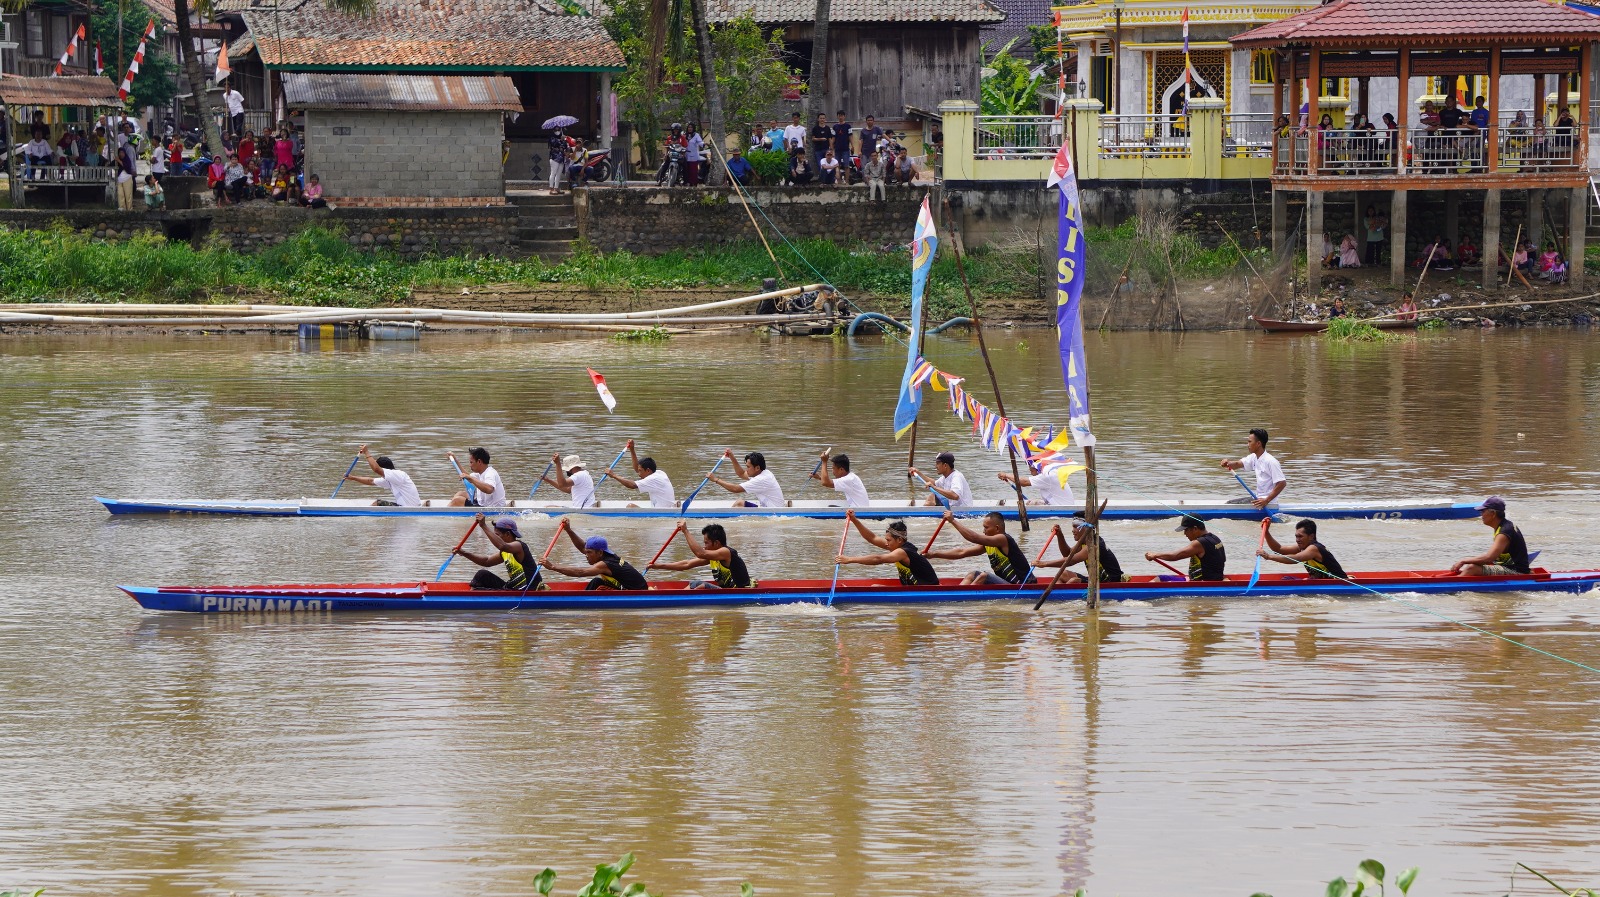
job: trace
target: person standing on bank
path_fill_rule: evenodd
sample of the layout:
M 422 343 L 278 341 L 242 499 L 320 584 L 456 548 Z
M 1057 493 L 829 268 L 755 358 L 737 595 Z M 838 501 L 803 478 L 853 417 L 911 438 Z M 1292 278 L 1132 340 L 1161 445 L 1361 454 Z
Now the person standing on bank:
M 592 477 L 584 468 L 583 463 L 578 455 L 572 454 L 567 456 L 553 455 L 552 460 L 556 474 L 554 479 L 542 475 L 540 480 L 572 496 L 572 507 L 578 509 L 597 507 L 598 503 L 595 497 L 595 485 Z
M 1296 523 L 1294 534 L 1295 544 L 1292 550 L 1288 550 L 1276 540 L 1268 526 L 1264 537 L 1267 547 L 1258 550 L 1257 554 L 1264 559 L 1284 564 L 1303 563 L 1312 579 L 1329 578 L 1347 580 L 1348 576 L 1333 554 L 1317 538 L 1317 525 L 1313 520 L 1303 519 Z
M 844 497 L 846 506 L 850 508 L 870 507 L 870 501 L 866 490 L 859 476 L 852 472 L 848 456 L 842 453 L 832 456 L 831 461 L 826 451 L 819 456 L 824 463 L 817 473 L 810 475 L 815 479 L 819 479 L 823 486 L 839 492 Z
M 953 453 L 947 451 L 937 454 L 935 460 L 938 475 L 937 479 L 931 480 L 914 467 L 908 468 L 910 475 L 919 478 L 925 486 L 947 499 L 954 508 L 968 507 L 972 505 L 972 497 L 967 479 L 955 466 L 955 457 Z M 941 503 L 931 494 L 923 504 L 931 506 Z
M 1186 514 L 1177 528 L 1189 541 L 1188 545 L 1177 551 L 1163 554 L 1145 553 L 1146 561 L 1170 561 L 1189 560 L 1188 577 L 1190 581 L 1222 581 L 1225 576 L 1226 553 L 1219 537 L 1207 531 L 1206 523 L 1200 518 Z
M 709 581 L 698 581 L 690 584 L 689 589 L 742 589 L 751 588 L 753 584 L 743 560 L 735 550 L 728 546 L 725 528 L 718 524 L 709 524 L 700 529 L 705 543 L 699 545 L 687 529 L 687 524 L 680 521 L 675 530 L 682 533 L 695 558 L 675 562 L 653 563 L 647 566 L 647 570 L 654 569 L 684 571 L 703 566 L 710 566 L 713 578 Z
M 1276 458 L 1265 450 L 1270 436 L 1264 428 L 1254 428 L 1249 431 L 1247 439 L 1247 454 L 1238 461 L 1224 460 L 1219 465 L 1224 469 L 1235 471 L 1242 469 L 1255 474 L 1256 486 L 1251 504 L 1258 510 L 1264 509 L 1274 501 L 1286 486 L 1286 480 L 1280 464 Z
M 982 554 L 987 556 L 990 570 L 973 570 L 963 578 L 961 585 L 1017 585 L 1031 579 L 1027 559 L 1015 539 L 1005 531 L 1005 520 L 999 512 L 990 512 L 983 517 L 981 533 L 963 526 L 948 508 L 943 516 L 970 545 L 929 551 L 922 556 L 931 559 L 958 560 Z
M 1389 223 L 1388 219 L 1378 212 L 1375 205 L 1369 204 L 1366 210 L 1365 219 L 1366 240 L 1365 245 L 1366 264 L 1374 267 L 1381 264 L 1381 255 Z
M 369 466 L 375 476 L 347 475 L 343 479 L 367 485 L 388 488 L 394 500 L 375 500 L 373 506 L 404 507 L 421 507 L 422 503 L 417 488 L 409 475 L 397 468 L 388 456 L 380 456 L 375 459 L 370 455 L 367 444 L 358 447 L 358 454 Z
M 1531 573 L 1530 560 L 1525 539 L 1519 528 L 1505 517 L 1506 502 L 1498 496 L 1490 496 L 1477 506 L 1481 522 L 1494 530 L 1494 538 L 1488 551 L 1480 556 L 1459 561 L 1452 566 L 1450 572 L 1455 575 L 1480 576 L 1502 576 Z
M 638 480 L 630 479 L 613 471 L 609 477 L 626 488 L 640 491 L 649 497 L 651 508 L 669 508 L 677 506 L 672 483 L 665 473 L 659 470 L 655 461 L 651 457 L 639 458 L 636 452 L 634 440 L 630 439 L 626 444 L 633 468 L 639 476 Z M 638 507 L 631 503 L 628 507 Z
M 507 568 L 509 579 L 503 579 L 488 569 L 477 570 L 471 582 L 471 588 L 482 590 L 532 590 L 545 588 L 531 549 L 522 539 L 517 523 L 509 518 L 497 519 L 490 528 L 484 514 L 478 513 L 475 520 L 498 553 L 482 555 L 458 547 L 454 552 L 486 569 L 504 563 Z
M 744 456 L 745 463 L 741 465 L 730 449 L 725 449 L 723 457 L 732 462 L 733 469 L 744 482 L 735 483 L 714 474 L 707 475 L 710 481 L 730 492 L 743 494 L 745 498 L 734 503 L 733 507 L 772 508 L 786 507 L 786 503 L 781 487 L 773 474 L 768 470 L 762 453 L 752 452 Z
M 464 487 L 452 497 L 449 505 L 491 508 L 508 506 L 504 485 L 499 474 L 490 464 L 491 454 L 481 446 L 469 450 L 468 472 L 461 477 L 476 490 L 476 495 L 469 498 L 468 491 Z M 453 465 L 458 463 L 453 453 L 447 453 Z

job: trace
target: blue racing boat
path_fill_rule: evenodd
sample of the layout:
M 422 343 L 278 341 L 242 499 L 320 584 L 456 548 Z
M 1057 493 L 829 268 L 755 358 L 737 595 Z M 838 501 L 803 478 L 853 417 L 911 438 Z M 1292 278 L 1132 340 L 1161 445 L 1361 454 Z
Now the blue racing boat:
M 466 583 L 407 582 L 403 583 L 151 587 L 128 585 L 119 587 L 146 609 L 201 613 L 321 613 L 359 611 L 449 612 L 470 611 L 647 609 L 823 603 L 831 597 L 834 604 L 929 605 L 985 601 L 1036 602 L 1047 583 L 1022 586 L 903 586 L 896 580 L 870 579 L 840 580 L 834 590 L 829 579 L 765 581 L 758 588 L 731 590 L 690 589 L 688 582 L 660 582 L 643 591 L 587 591 L 580 582 L 553 583 L 548 589 L 527 592 L 474 590 Z M 1294 573 L 1262 575 L 1252 589 L 1248 574 L 1232 575 L 1219 582 L 1191 582 L 1175 576 L 1134 576 L 1130 581 L 1101 584 L 1101 599 L 1147 601 L 1174 598 L 1262 598 L 1295 595 L 1356 596 L 1371 594 L 1426 594 L 1468 592 L 1585 592 L 1600 585 L 1600 570 L 1554 572 L 1536 568 L 1529 574 L 1478 577 L 1451 575 L 1447 570 L 1355 573 L 1349 582 Z M 1060 584 L 1050 596 L 1052 600 L 1083 600 L 1083 585 Z

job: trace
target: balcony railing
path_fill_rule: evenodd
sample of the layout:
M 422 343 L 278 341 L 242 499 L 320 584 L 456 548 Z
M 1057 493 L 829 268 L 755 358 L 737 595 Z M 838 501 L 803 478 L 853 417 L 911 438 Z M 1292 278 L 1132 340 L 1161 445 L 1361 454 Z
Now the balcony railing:
M 1183 115 L 1157 114 L 1107 114 L 1099 117 L 1099 151 L 1101 158 L 1182 158 L 1190 155 L 1191 144 L 1187 121 Z
M 1234 113 L 1223 117 L 1223 158 L 1266 158 L 1271 156 L 1272 118 L 1271 113 Z
M 1278 152 L 1276 175 L 1308 175 L 1311 153 L 1316 155 L 1318 175 L 1374 175 L 1399 174 L 1403 160 L 1405 174 L 1412 176 L 1452 176 L 1489 173 L 1489 141 L 1494 141 L 1498 150 L 1498 163 L 1492 171 L 1497 174 L 1572 171 L 1582 168 L 1587 132 L 1586 126 L 1556 128 L 1499 126 L 1483 131 L 1464 129 L 1446 130 L 1411 129 L 1400 160 L 1387 132 L 1358 130 L 1326 130 L 1277 138 Z
M 1055 116 L 977 116 L 974 155 L 978 159 L 1021 159 L 1054 158 L 1063 141 L 1063 122 Z

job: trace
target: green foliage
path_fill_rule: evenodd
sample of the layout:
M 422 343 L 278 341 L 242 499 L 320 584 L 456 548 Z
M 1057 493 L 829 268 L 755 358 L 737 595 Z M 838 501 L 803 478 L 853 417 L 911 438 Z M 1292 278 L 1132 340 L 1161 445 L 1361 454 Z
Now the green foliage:
M 983 70 L 980 85 L 980 99 L 981 113 L 985 115 L 1023 115 L 1038 114 L 1040 107 L 1038 88 L 1044 83 L 1044 72 L 1025 61 L 1012 56 L 1010 52 L 1017 40 L 1013 39 L 992 55 Z
M 1382 863 L 1373 859 L 1366 859 L 1359 864 L 1355 882 L 1353 884 L 1342 877 L 1336 878 L 1328 883 L 1325 892 L 1326 897 L 1369 897 L 1375 889 L 1380 896 L 1386 893 L 1384 881 L 1386 874 L 1386 869 Z M 1419 871 L 1418 867 L 1411 867 L 1397 874 L 1394 880 L 1402 895 L 1407 894 Z
M 1345 318 L 1331 319 L 1325 335 L 1329 341 L 1342 343 L 1365 342 L 1386 342 L 1395 341 L 1400 338 L 1395 334 L 1379 329 L 1369 322 Z
M 1600 889 L 1582 888 L 1569 890 L 1539 871 L 1521 863 L 1517 863 L 1512 873 L 1512 888 L 1515 889 L 1515 880 L 1516 868 L 1525 869 L 1568 897 L 1600 897 Z M 1414 876 L 1415 870 L 1406 870 Z M 1409 879 L 1408 881 L 1404 887 L 1409 887 Z
M 615 334 L 612 339 L 621 342 L 665 342 L 671 337 L 668 331 L 658 326 L 645 329 L 636 329 Z
M 142 0 L 122 0 L 122 30 L 118 31 L 118 4 L 102 4 L 91 16 L 90 30 L 94 39 L 101 41 L 107 76 L 118 83 L 126 72 L 117 70 L 119 57 L 126 66 L 133 58 L 144 31 L 154 14 Z M 156 35 L 147 43 L 145 56 L 131 88 L 127 103 L 129 110 L 149 105 L 168 106 L 178 92 L 177 61 L 165 51 L 161 26 L 158 24 Z M 93 52 L 92 46 L 80 49 L 80 54 Z
M 1417 327 L 1418 331 L 1429 331 L 1446 329 L 1448 325 L 1442 318 L 1430 318 L 1419 323 Z
M 45 892 L 45 888 L 41 887 L 30 891 L 22 888 L 12 889 L 0 891 L 0 897 L 38 897 Z
M 745 153 L 745 157 L 757 174 L 761 184 L 768 185 L 780 184 L 787 177 L 788 167 L 788 156 L 780 150 L 750 150 Z
M 534 884 L 538 893 L 544 897 L 548 897 L 553 887 L 557 874 L 553 868 L 547 867 L 535 877 Z

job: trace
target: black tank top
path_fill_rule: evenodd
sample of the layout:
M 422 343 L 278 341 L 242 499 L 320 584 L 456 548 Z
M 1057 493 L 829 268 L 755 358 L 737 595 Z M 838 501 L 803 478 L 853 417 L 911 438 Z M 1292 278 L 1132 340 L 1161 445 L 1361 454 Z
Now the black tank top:
M 1121 582 L 1125 580 L 1125 575 L 1117 558 L 1102 538 L 1098 542 L 1098 549 L 1100 576 L 1102 582 Z
M 1321 555 L 1323 561 L 1306 561 L 1305 566 L 1311 578 L 1329 578 L 1348 579 L 1347 574 L 1331 552 L 1321 542 L 1313 542 Z
M 1219 537 L 1212 533 L 1207 532 L 1195 540 L 1201 544 L 1204 553 L 1199 557 L 1189 559 L 1189 580 L 1194 581 L 1220 581 L 1224 579 L 1224 570 L 1226 562 L 1226 554 Z
M 1508 520 L 1502 519 L 1500 526 L 1496 530 L 1496 535 L 1507 535 L 1509 542 L 1508 549 L 1496 559 L 1496 563 L 1522 573 L 1530 573 L 1530 562 L 1525 539 L 1519 528 Z
M 902 564 L 897 562 L 895 566 L 902 585 L 939 585 L 939 579 L 930 562 L 907 540 L 901 546 L 908 558 L 908 563 Z
M 1014 538 L 1006 533 L 1006 543 L 1004 549 L 991 546 L 983 546 L 994 574 L 1010 583 L 1017 584 L 1021 583 L 1029 568 L 1025 556 Z
M 597 577 L 602 581 L 614 588 L 625 590 L 645 590 L 649 587 L 646 579 L 638 570 L 615 554 L 606 553 L 600 561 L 608 567 L 608 572 Z
M 710 560 L 710 567 L 714 580 L 718 586 L 725 589 L 740 588 L 750 588 L 752 583 L 745 565 L 737 551 L 729 548 L 730 557 L 728 565 L 723 565 L 720 561 Z

